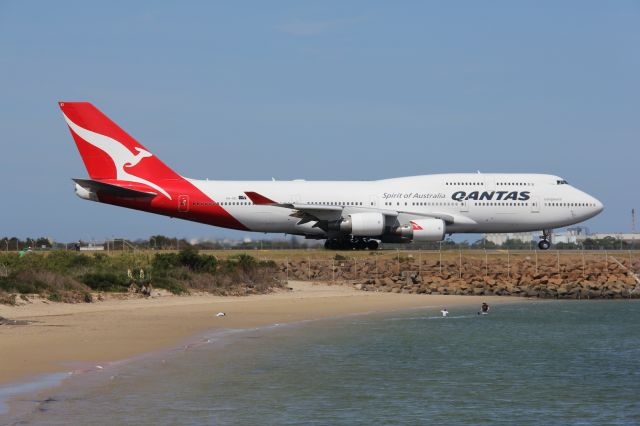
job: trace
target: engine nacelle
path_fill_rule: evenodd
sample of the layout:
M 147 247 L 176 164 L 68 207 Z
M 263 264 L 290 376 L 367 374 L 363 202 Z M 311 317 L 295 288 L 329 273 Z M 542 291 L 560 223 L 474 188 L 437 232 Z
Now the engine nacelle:
M 441 241 L 444 239 L 445 231 L 445 224 L 443 220 L 434 218 L 426 218 L 424 219 L 411 220 L 409 224 L 401 226 L 395 230 L 395 234 L 403 238 L 418 242 L 437 241 Z
M 382 213 L 370 212 L 363 213 L 355 213 L 350 215 L 340 223 L 340 231 L 356 236 L 378 236 L 382 235 L 384 230 L 385 218 Z

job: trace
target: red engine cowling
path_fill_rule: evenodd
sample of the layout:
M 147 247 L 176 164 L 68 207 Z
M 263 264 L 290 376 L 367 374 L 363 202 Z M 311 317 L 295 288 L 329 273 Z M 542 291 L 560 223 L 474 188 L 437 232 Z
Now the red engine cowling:
M 418 242 L 435 241 L 441 241 L 444 239 L 445 231 L 445 224 L 443 220 L 434 218 L 426 218 L 424 219 L 410 220 L 410 223 L 397 228 L 396 235 Z

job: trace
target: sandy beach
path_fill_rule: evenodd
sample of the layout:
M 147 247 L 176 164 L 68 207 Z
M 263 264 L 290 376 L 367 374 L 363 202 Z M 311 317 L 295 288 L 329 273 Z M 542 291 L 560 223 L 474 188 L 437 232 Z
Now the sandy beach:
M 125 359 L 129 357 L 178 345 L 190 337 L 209 330 L 241 328 L 341 316 L 351 314 L 389 311 L 413 308 L 447 306 L 450 310 L 456 306 L 482 303 L 505 303 L 522 300 L 518 298 L 400 294 L 357 291 L 350 286 L 326 285 L 301 282 L 290 282 L 291 290 L 262 295 L 243 297 L 224 297 L 207 295 L 187 296 L 168 296 L 146 299 L 110 300 L 88 304 L 35 303 L 21 306 L 0 306 L 0 316 L 13 320 L 33 321 L 28 325 L 0 325 L 0 343 L 2 355 L 0 366 L 0 383 L 5 384 L 27 379 L 37 374 L 66 371 L 81 363 L 103 363 Z M 226 312 L 226 317 L 216 317 L 217 312 Z

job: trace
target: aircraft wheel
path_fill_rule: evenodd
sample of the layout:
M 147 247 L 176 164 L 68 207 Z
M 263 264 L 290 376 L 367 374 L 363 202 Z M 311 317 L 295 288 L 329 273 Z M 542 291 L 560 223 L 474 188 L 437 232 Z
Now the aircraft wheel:
M 355 249 L 358 250 L 363 250 L 367 248 L 367 244 L 364 240 L 360 238 L 361 239 L 356 240 L 354 244 Z
M 367 243 L 367 248 L 370 250 L 377 250 L 379 247 L 379 243 L 375 240 L 369 240 Z
M 539 240 L 538 246 L 540 250 L 547 250 L 549 249 L 551 245 L 549 241 L 545 240 L 541 240 L 540 242 Z
M 353 250 L 353 245 L 351 242 L 351 241 L 343 239 L 344 240 L 339 240 L 338 245 L 338 249 L 341 250 Z

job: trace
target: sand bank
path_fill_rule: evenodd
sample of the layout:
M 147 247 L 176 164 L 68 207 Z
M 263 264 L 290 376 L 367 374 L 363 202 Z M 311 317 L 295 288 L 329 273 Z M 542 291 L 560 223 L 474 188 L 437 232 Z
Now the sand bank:
M 79 363 L 103 363 L 178 345 L 187 338 L 209 330 L 243 328 L 304 320 L 311 320 L 360 313 L 389 311 L 412 308 L 448 306 L 450 312 L 455 305 L 514 302 L 517 298 L 399 294 L 357 291 L 351 286 L 332 286 L 291 281 L 291 291 L 280 291 L 272 294 L 243 297 L 224 297 L 207 295 L 189 296 L 170 296 L 147 299 L 111 300 L 89 304 L 36 303 L 18 307 L 0 306 L 0 316 L 16 320 L 34 321 L 28 325 L 0 325 L 0 348 L 2 355 L 0 366 L 0 383 L 19 381 L 37 374 L 70 370 Z M 226 317 L 216 317 L 216 312 L 225 311 Z

